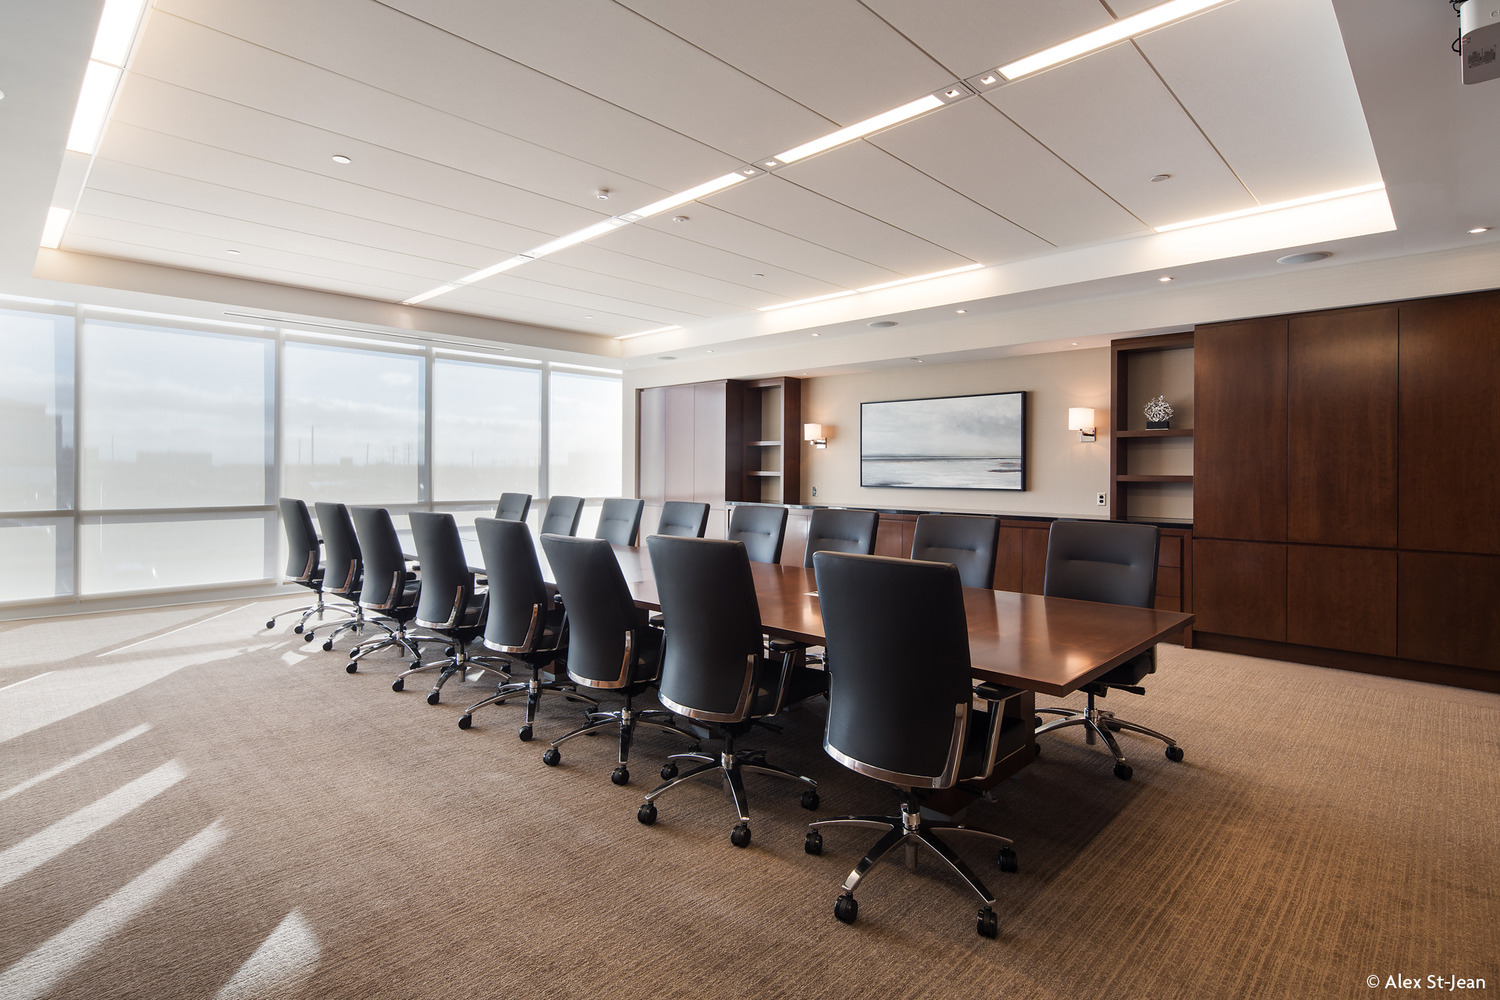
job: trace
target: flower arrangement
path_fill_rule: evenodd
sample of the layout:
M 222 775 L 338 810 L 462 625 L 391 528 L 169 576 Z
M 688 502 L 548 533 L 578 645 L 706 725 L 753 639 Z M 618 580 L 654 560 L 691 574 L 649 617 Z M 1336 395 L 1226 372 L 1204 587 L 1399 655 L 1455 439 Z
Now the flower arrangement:
M 1165 399 L 1163 395 L 1159 395 L 1148 402 L 1144 408 L 1144 413 L 1148 422 L 1148 429 L 1160 429 L 1169 427 L 1170 419 L 1174 412 L 1173 408 Z

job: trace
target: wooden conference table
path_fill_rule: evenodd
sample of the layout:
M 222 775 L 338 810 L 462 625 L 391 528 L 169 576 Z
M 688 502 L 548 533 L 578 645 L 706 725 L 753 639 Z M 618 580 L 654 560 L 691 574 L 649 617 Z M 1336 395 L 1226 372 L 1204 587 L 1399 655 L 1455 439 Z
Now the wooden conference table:
M 1067 695 L 1193 622 L 1190 614 L 974 588 L 963 589 L 974 678 L 1052 696 Z M 822 646 L 825 636 L 812 571 L 799 565 L 751 563 L 763 629 L 774 636 Z M 611 546 L 636 603 L 654 610 L 661 607 L 647 548 L 616 545 Z M 473 529 L 460 529 L 467 560 L 475 572 L 485 571 Z M 540 543 L 536 550 L 545 580 L 553 577 Z M 410 551 L 410 534 L 402 532 L 403 545 Z

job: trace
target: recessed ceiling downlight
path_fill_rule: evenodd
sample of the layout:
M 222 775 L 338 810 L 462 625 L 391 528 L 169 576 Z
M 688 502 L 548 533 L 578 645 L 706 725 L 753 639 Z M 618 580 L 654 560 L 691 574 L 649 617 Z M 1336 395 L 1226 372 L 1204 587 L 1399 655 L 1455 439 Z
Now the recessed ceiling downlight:
M 898 325 L 896 321 L 884 320 L 874 321 L 867 324 L 870 328 L 879 329 L 891 328 Z
M 663 361 L 668 361 L 677 360 L 677 356 L 667 355 L 662 356 L 658 356 L 656 360 Z
M 331 157 L 333 162 L 342 165 L 347 165 L 352 163 L 352 159 L 346 155 L 340 154 L 336 154 Z
M 1285 265 L 1295 265 L 1311 263 L 1325 259 L 1332 256 L 1331 252 L 1323 251 L 1314 251 L 1286 255 L 1278 258 L 1275 262 Z

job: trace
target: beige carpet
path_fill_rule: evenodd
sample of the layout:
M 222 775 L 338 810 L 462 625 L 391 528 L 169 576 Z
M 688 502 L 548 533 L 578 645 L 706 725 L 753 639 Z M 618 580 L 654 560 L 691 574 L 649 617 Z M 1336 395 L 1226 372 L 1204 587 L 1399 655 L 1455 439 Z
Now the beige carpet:
M 734 815 L 717 783 L 683 787 L 662 798 L 656 827 L 638 825 L 634 811 L 673 740 L 657 733 L 639 737 L 631 787 L 611 786 L 612 739 L 573 740 L 555 770 L 539 762 L 545 741 L 518 742 L 519 707 L 487 707 L 465 733 L 455 720 L 490 685 L 450 683 L 439 706 L 427 706 L 422 682 L 398 696 L 388 686 L 401 661 L 376 655 L 351 677 L 342 657 L 262 626 L 284 599 L 0 625 L 0 997 L 925 997 L 1152 998 L 1409 996 L 1366 986 L 1367 976 L 1471 976 L 1500 991 L 1500 696 L 1165 646 L 1146 698 L 1114 694 L 1106 706 L 1177 737 L 1188 756 L 1173 765 L 1154 742 L 1125 736 L 1136 778 L 1121 783 L 1075 730 L 1046 739 L 1043 755 L 968 819 L 1015 838 L 1021 873 L 1000 874 L 987 848 L 957 844 L 999 896 L 999 940 L 974 934 L 975 898 L 928 859 L 916 873 L 884 863 L 861 885 L 859 923 L 844 927 L 831 914 L 840 881 L 872 839 L 868 830 L 830 830 L 821 858 L 802 853 L 805 813 L 791 784 L 750 776 L 753 846 L 739 851 L 727 842 Z M 819 779 L 823 815 L 888 810 L 894 798 L 822 754 L 818 706 L 791 712 L 784 733 L 758 739 L 776 761 Z M 554 697 L 542 709 L 539 738 L 571 728 L 580 710 Z M 131 737 L 38 781 L 80 755 L 129 733 Z

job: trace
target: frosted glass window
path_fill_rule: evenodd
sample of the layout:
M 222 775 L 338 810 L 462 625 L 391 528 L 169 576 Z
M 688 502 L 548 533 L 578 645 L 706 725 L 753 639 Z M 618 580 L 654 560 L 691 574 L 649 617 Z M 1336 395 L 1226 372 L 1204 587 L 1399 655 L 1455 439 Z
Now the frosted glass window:
M 0 511 L 39 511 L 71 508 L 73 500 L 73 322 L 71 317 L 0 311 L 0 422 Z
M 433 488 L 435 501 L 480 500 L 495 503 L 503 492 L 539 494 L 541 422 L 541 371 L 437 359 L 433 374 Z
M 83 330 L 80 396 L 80 508 L 88 510 L 260 505 L 269 502 L 274 343 L 268 339 L 163 329 L 85 320 Z
M 80 594 L 91 594 L 177 588 L 264 580 L 266 539 L 272 527 L 266 514 L 216 516 L 181 516 L 135 520 L 85 518 L 79 526 Z
M 417 502 L 423 439 L 425 361 L 423 357 L 290 342 L 285 345 L 283 367 L 282 495 L 304 499 L 310 506 L 317 500 L 380 505 Z
M 615 378 L 554 371 L 550 377 L 549 490 L 550 494 L 603 497 L 620 495 L 623 480 L 622 411 L 622 382 Z
M 0 575 L 0 602 L 47 598 L 68 593 L 67 577 L 71 575 L 71 521 L 28 522 L 0 520 L 0 566 L 5 568 Z M 60 536 L 65 544 L 61 551 L 58 544 Z

